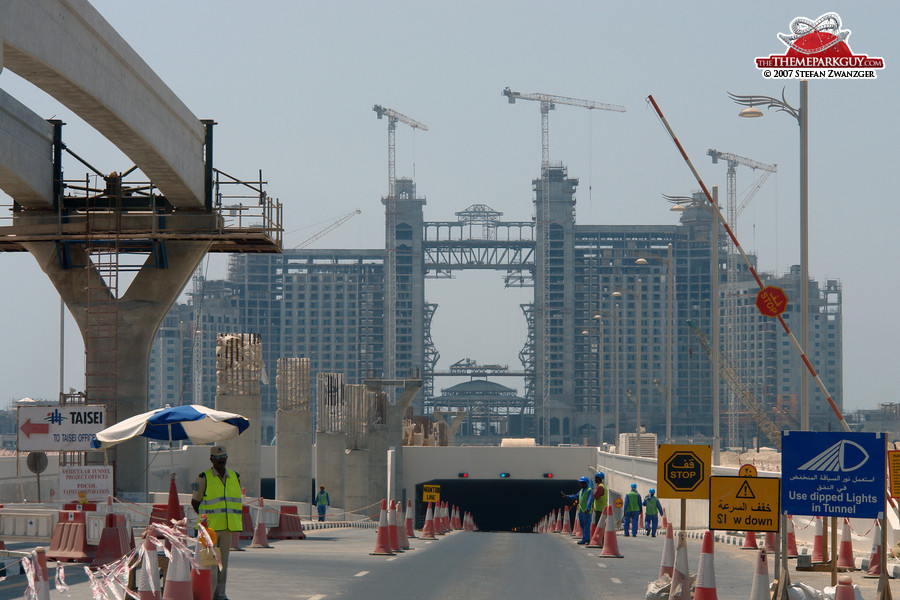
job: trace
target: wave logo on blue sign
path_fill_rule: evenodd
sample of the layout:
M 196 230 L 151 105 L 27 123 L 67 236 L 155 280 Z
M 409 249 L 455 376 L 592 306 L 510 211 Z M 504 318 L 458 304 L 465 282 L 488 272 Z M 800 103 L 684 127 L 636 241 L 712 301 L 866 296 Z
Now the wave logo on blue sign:
M 55 410 L 47 414 L 44 420 L 56 425 L 61 425 L 63 421 L 69 419 L 61 413 L 59 409 L 55 409 Z
M 844 439 L 839 441 L 797 468 L 798 470 L 815 471 L 833 471 L 849 472 L 860 468 L 868 461 L 869 455 L 863 447 L 852 441 Z

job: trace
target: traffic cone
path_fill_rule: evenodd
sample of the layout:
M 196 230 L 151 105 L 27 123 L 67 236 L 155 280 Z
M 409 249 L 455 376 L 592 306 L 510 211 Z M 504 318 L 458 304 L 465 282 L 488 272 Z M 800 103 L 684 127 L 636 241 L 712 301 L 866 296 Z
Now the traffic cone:
M 400 546 L 398 529 L 397 524 L 396 501 L 392 499 L 390 503 L 390 506 L 388 514 L 388 525 L 389 537 L 391 549 L 395 552 L 403 552 Z
M 397 506 L 397 526 L 398 540 L 400 545 L 400 549 L 404 550 L 410 550 L 411 548 L 408 537 L 406 535 L 405 518 L 403 510 L 402 503 L 398 501 Z
M 643 530 L 645 529 L 644 522 L 644 517 L 643 512 L 639 512 L 638 523 L 638 528 L 639 530 Z
M 815 520 L 815 531 L 813 547 L 811 558 L 812 562 L 816 563 L 820 563 L 824 562 L 824 545 L 823 524 L 822 517 L 816 515 Z
M 410 497 L 407 502 L 407 507 L 405 513 L 405 524 L 406 534 L 407 538 L 414 539 L 416 538 L 414 531 L 413 513 L 412 502 Z
M 167 504 L 167 511 L 166 515 L 167 521 L 166 525 L 171 526 L 173 520 L 179 521 L 185 518 L 183 506 L 180 504 L 175 480 L 175 473 L 172 473 L 170 479 L 170 485 Z
M 267 540 L 267 531 L 266 526 L 263 521 L 263 516 L 264 502 L 262 497 L 259 498 L 259 510 L 257 514 L 257 523 L 250 546 L 252 548 L 271 548 Z
M 444 521 L 443 516 L 444 510 L 444 506 L 443 502 L 438 502 L 435 507 L 434 521 L 435 535 L 445 535 L 444 526 Z
M 586 546 L 589 548 L 602 548 L 605 535 L 605 519 L 601 519 L 596 523 L 592 525 L 592 532 L 590 540 Z M 608 507 L 605 507 L 602 512 L 605 518 L 606 515 L 606 511 Z M 591 519 L 596 518 L 596 512 L 594 512 Z M 601 520 L 604 523 L 601 525 Z
M 433 503 L 429 502 L 426 513 L 425 523 L 422 530 L 421 539 L 433 540 L 436 539 L 435 534 L 434 520 L 433 507 Z
M 160 600 L 161 596 L 161 587 L 156 546 L 151 542 L 150 537 L 145 535 L 143 546 L 144 551 L 139 569 L 135 574 L 135 581 L 137 593 L 140 600 Z
M 667 518 L 664 513 L 661 518 L 660 529 L 661 531 L 665 532 L 668 524 Z M 661 503 L 659 507 L 662 507 Z
M 852 579 L 848 575 L 839 576 L 835 591 L 834 600 L 855 600 L 856 596 Z
M 608 515 L 605 528 L 603 546 L 600 556 L 610 558 L 624 558 L 622 554 L 620 554 L 617 543 L 615 520 Z M 611 510 L 609 506 L 607 510 Z
M 562 534 L 571 534 L 572 532 L 569 515 L 570 511 L 564 508 L 563 511 L 563 525 Z
M 666 525 L 664 545 L 660 564 L 659 577 L 662 577 L 666 573 L 671 579 L 673 576 L 675 557 L 675 552 L 673 530 L 671 524 L 667 523 Z
M 691 600 L 691 579 L 688 566 L 688 559 L 684 532 L 680 530 L 676 549 L 672 580 L 670 586 L 669 600 Z
M 755 532 L 751 531 L 747 531 L 745 534 L 743 543 L 740 549 L 745 550 L 755 550 L 759 549 L 756 538 Z
M 591 515 L 590 524 L 591 522 L 588 538 L 589 540 L 592 539 L 597 529 L 597 520 L 594 512 L 592 510 Z M 601 532 L 601 536 L 602 534 L 604 532 Z
M 882 533 L 880 521 L 876 520 L 873 530 L 873 543 L 867 571 L 864 577 L 870 578 L 873 577 L 879 577 L 881 574 L 882 548 L 881 539 L 882 541 Z
M 776 542 L 775 537 L 776 537 L 774 532 L 766 532 L 765 539 L 763 547 L 767 553 L 775 553 L 776 549 Z
M 193 595 L 190 571 L 191 571 L 190 560 L 184 552 L 173 549 L 172 553 L 172 557 L 166 572 L 165 583 L 163 590 L 162 600 L 193 600 Z
M 851 570 L 855 570 L 855 565 L 853 556 L 852 541 L 849 520 L 844 517 L 844 525 L 838 552 L 837 563 L 837 568 L 847 568 Z
M 767 561 L 767 552 L 762 548 L 758 553 L 758 557 L 754 577 L 752 581 L 750 600 L 769 600 L 770 582 L 769 584 Z
M 454 528 L 457 530 L 463 530 L 462 523 L 459 506 L 455 507 L 455 524 Z
M 788 558 L 797 558 L 799 554 L 797 547 L 796 536 L 794 531 L 794 527 L 791 515 L 787 515 L 786 522 L 787 548 L 787 554 Z
M 376 545 L 374 551 L 369 555 L 394 555 L 391 545 L 390 538 L 388 517 L 387 508 L 387 500 L 383 498 L 379 520 L 379 524 L 376 537 Z M 431 511 L 431 506 L 429 503 L 429 514 Z M 426 526 L 427 528 L 427 519 Z
M 200 566 L 192 568 L 190 573 L 192 589 L 193 600 L 213 600 L 212 567 L 203 565 L 202 562 L 202 551 L 208 548 L 214 552 L 215 548 L 214 543 L 212 547 L 207 546 L 206 541 L 199 531 L 200 527 L 205 527 L 210 536 L 210 540 L 214 542 L 215 531 L 208 530 L 208 523 L 205 515 L 201 515 L 200 520 L 195 551 L 195 559 Z
M 34 579 L 32 588 L 34 593 L 31 597 L 37 600 L 50 600 L 50 587 L 45 549 L 42 545 L 34 549 L 31 553 L 31 559 Z
M 563 527 L 563 521 L 562 512 L 560 509 L 557 513 L 557 517 L 554 532 L 557 533 L 562 533 Z
M 693 598 L 695 600 L 717 600 L 717 595 L 714 564 L 714 547 L 713 543 L 712 532 L 708 530 L 704 534 L 697 574 L 697 578 Z
M 574 524 L 572 534 L 576 538 L 581 539 L 583 534 L 580 522 L 580 520 L 577 516 L 577 511 L 576 516 L 573 520 Z M 568 510 L 568 507 L 565 509 Z

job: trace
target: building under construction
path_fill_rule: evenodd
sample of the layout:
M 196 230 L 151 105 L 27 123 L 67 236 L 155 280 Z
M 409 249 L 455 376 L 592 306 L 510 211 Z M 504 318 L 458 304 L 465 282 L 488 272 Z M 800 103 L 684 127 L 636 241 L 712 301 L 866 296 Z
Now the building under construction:
M 491 430 L 520 432 L 544 444 L 614 442 L 621 433 L 635 432 L 640 423 L 661 440 L 704 440 L 713 436 L 713 385 L 719 385 L 722 445 L 739 446 L 757 435 L 757 423 L 726 391 L 689 322 L 710 336 L 713 310 L 733 298 L 734 316 L 720 319 L 720 328 L 736 338 L 738 352 L 729 359 L 758 402 L 782 428 L 798 426 L 800 378 L 808 375 L 782 329 L 754 309 L 755 284 L 744 266 L 732 260 L 737 276 L 727 279 L 728 251 L 724 234 L 700 196 L 684 202 L 676 225 L 576 225 L 575 194 L 578 182 L 559 164 L 548 166 L 547 185 L 535 178 L 532 216 L 522 221 L 503 221 L 501 213 L 481 204 L 469 206 L 447 221 L 425 221 L 425 199 L 417 196 L 413 180 L 396 179 L 396 213 L 391 220 L 395 239 L 394 373 L 420 373 L 426 385 L 412 405 L 418 415 L 442 406 L 435 380 L 440 340 L 431 340 L 431 318 L 440 307 L 425 298 L 426 279 L 452 277 L 457 270 L 498 270 L 507 287 L 533 286 L 535 302 L 522 306 L 522 326 L 528 333 L 516 371 L 525 376 L 520 414 Z M 298 249 L 275 255 L 234 254 L 225 281 L 195 280 L 188 304 L 175 307 L 160 331 L 154 354 L 151 396 L 159 403 L 178 401 L 212 404 L 215 392 L 214 343 L 217 332 L 234 331 L 260 333 L 267 369 L 273 373 L 278 357 L 308 356 L 313 378 L 317 372 L 344 373 L 347 384 L 386 373 L 386 256 L 391 249 L 345 250 Z M 841 285 L 830 279 L 823 285 L 810 281 L 810 357 L 839 407 L 842 399 Z M 791 300 L 784 316 L 789 323 L 799 323 L 798 270 L 780 276 L 762 275 L 766 282 L 783 287 Z M 810 424 L 826 430 L 832 413 L 820 389 L 810 386 Z M 263 439 L 274 431 L 275 385 L 263 386 Z M 713 276 L 719 280 L 719 303 L 712 302 Z M 174 341 L 180 352 L 162 351 Z M 542 190 L 549 189 L 547 214 Z M 477 431 L 474 421 L 460 431 Z M 511 412 L 507 401 L 497 411 Z

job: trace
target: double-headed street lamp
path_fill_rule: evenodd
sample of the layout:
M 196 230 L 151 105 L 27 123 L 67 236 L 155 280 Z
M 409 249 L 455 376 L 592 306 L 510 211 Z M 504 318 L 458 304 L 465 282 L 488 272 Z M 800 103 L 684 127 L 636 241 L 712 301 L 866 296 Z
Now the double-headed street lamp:
M 789 104 L 784 97 L 784 90 L 781 100 L 769 96 L 753 95 L 743 96 L 729 93 L 730 98 L 735 102 L 748 107 L 741 111 L 740 116 L 749 118 L 762 117 L 764 112 L 754 107 L 765 105 L 768 109 L 775 108 L 779 112 L 784 112 L 795 118 L 799 126 L 800 142 L 800 281 L 801 342 L 804 352 L 808 352 L 809 330 L 809 310 L 808 201 L 808 80 L 800 80 L 800 107 L 796 108 Z M 809 430 L 809 377 L 804 373 L 800 382 L 800 402 L 801 430 Z
M 672 252 L 673 248 L 670 242 L 667 247 L 667 255 L 665 259 L 654 255 L 647 255 L 637 259 L 634 264 L 647 265 L 649 259 L 661 261 L 666 264 L 667 292 L 667 326 L 666 359 L 666 428 L 665 439 L 668 444 L 671 440 L 672 402 L 673 334 L 674 277 Z
M 636 380 L 635 385 L 637 397 L 636 408 L 636 439 L 638 456 L 640 453 L 640 448 L 641 438 L 640 434 L 641 420 L 641 390 L 642 368 L 642 314 L 643 310 L 642 295 L 642 279 L 638 277 L 637 282 L 636 290 L 616 288 L 611 295 L 616 298 L 620 298 L 625 294 L 633 294 L 636 299 L 636 327 L 635 325 L 637 339 L 636 348 Z M 618 424 L 618 413 L 617 415 L 617 426 Z

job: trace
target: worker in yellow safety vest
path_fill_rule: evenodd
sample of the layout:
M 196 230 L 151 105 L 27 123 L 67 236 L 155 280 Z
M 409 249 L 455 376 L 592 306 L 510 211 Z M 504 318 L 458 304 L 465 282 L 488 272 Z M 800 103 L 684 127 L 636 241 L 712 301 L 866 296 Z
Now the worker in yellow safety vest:
M 580 487 L 579 491 L 575 494 L 568 495 L 561 491 L 562 496 L 570 500 L 577 500 L 577 516 L 582 532 L 582 540 L 576 543 L 580 545 L 589 543 L 590 539 L 590 530 L 592 503 L 592 490 L 590 486 L 590 480 L 584 476 L 579 479 Z
M 213 583 L 214 589 L 213 600 L 227 600 L 226 590 L 228 560 L 233 532 L 242 532 L 242 492 L 239 476 L 235 471 L 226 469 L 227 451 L 223 446 L 214 446 L 210 452 L 211 468 L 199 475 L 193 486 L 191 505 L 197 514 L 203 513 L 207 515 L 208 528 L 216 532 L 216 546 L 219 550 L 221 558 L 221 571 L 213 570 Z

